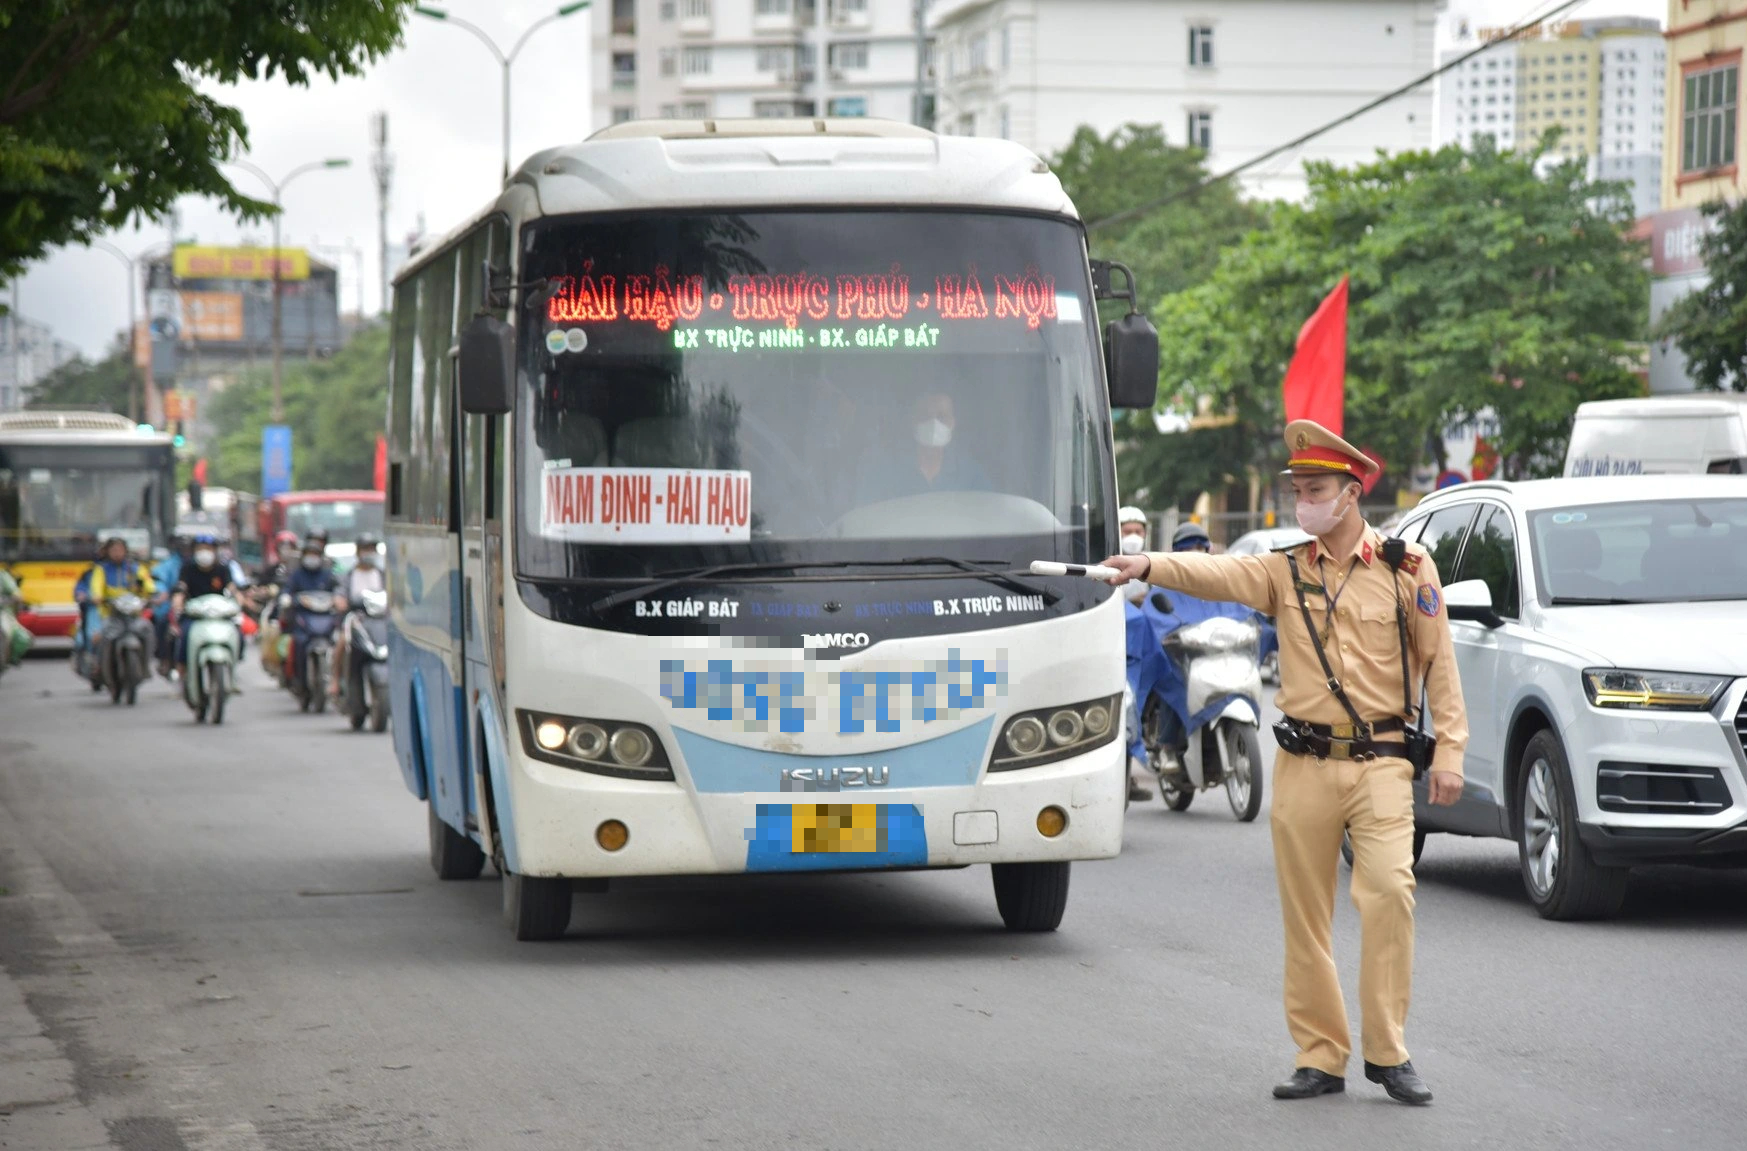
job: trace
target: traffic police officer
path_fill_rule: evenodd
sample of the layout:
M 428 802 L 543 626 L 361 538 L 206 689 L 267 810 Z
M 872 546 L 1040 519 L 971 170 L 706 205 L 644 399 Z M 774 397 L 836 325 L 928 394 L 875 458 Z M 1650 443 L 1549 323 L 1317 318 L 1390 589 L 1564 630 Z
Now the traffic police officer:
M 1402 1103 L 1429 1103 L 1432 1094 L 1413 1067 L 1403 1041 L 1413 959 L 1413 768 L 1406 756 L 1416 691 L 1404 683 L 1402 635 L 1407 636 L 1405 679 L 1425 687 L 1437 740 L 1429 765 L 1428 800 L 1451 805 L 1460 797 L 1468 729 L 1438 573 L 1425 549 L 1410 543 L 1395 566 L 1386 561 L 1384 541 L 1357 512 L 1363 483 L 1379 466 L 1347 442 L 1312 421 L 1298 420 L 1285 429 L 1299 525 L 1314 539 L 1298 548 L 1257 556 L 1158 553 L 1106 559 L 1121 575 L 1206 598 L 1241 602 L 1277 619 L 1280 641 L 1280 707 L 1301 754 L 1276 753 L 1271 823 L 1285 934 L 1285 1010 L 1297 1051 L 1295 1074 L 1273 1090 L 1278 1099 L 1300 1099 L 1343 1091 L 1350 1046 L 1348 1023 L 1332 953 L 1332 923 L 1337 864 L 1344 830 L 1355 854 L 1350 893 L 1361 919 L 1362 1046 L 1366 1076 Z

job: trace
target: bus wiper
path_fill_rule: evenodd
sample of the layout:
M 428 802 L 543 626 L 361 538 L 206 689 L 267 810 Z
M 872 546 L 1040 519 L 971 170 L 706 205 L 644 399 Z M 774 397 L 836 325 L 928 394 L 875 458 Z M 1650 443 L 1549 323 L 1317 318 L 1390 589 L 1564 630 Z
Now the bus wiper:
M 1636 599 L 1598 597 L 1553 596 L 1549 601 L 1551 606 L 1586 606 L 1609 605 L 1629 605 L 1644 602 Z
M 1016 591 L 1026 594 L 1040 596 L 1046 604 L 1053 604 L 1061 599 L 1061 593 L 1045 585 L 1035 584 L 1017 577 L 1010 572 L 975 562 L 946 556 L 910 557 L 897 562 L 901 564 L 936 564 L 950 566 Z

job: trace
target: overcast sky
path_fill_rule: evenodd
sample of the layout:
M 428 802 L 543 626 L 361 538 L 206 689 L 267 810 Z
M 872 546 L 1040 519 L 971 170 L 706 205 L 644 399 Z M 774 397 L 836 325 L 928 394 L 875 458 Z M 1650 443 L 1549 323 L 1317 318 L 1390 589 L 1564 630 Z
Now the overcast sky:
M 395 165 L 389 212 L 390 241 L 402 242 L 422 217 L 428 231 L 440 234 L 483 205 L 498 190 L 501 150 L 498 65 L 484 46 L 463 30 L 415 16 L 408 22 L 403 47 L 358 79 L 294 89 L 278 81 L 246 84 L 221 94 L 243 111 L 250 129 L 250 159 L 276 177 L 307 161 L 346 156 L 352 168 L 302 174 L 286 192 L 282 243 L 315 248 L 317 256 L 341 267 L 343 309 L 357 309 L 359 288 L 356 256 L 342 250 L 347 244 L 363 252 L 364 302 L 372 311 L 377 305 L 376 195 L 371 171 L 370 113 L 387 111 Z M 584 12 L 544 27 L 524 48 L 513 69 L 512 155 L 516 163 L 532 151 L 584 138 L 592 125 L 588 14 Z M 18 299 L 23 315 L 46 323 L 90 357 L 100 356 L 127 323 L 126 282 L 118 259 L 101 251 L 74 248 L 58 251 L 26 272 Z M 449 10 L 479 25 L 507 47 L 530 23 L 558 7 L 558 0 L 449 0 Z M 182 200 L 179 238 L 210 244 L 270 243 L 269 225 L 241 226 L 201 198 Z M 1451 0 L 1443 34 L 1463 15 L 1476 26 L 1504 25 L 1551 6 L 1553 0 Z M 1666 18 L 1666 0 L 1591 0 L 1568 16 L 1630 14 Z M 167 223 L 110 236 L 125 252 L 138 253 L 168 240 Z M 235 181 L 246 193 L 267 195 L 254 178 L 239 170 Z

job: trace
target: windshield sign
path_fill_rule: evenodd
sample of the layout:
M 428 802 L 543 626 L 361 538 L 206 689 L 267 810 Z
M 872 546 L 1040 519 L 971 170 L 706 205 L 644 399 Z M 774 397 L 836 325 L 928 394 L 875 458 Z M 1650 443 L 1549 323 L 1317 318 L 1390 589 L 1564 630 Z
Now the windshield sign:
M 1543 602 L 1573 605 L 1747 599 L 1747 499 L 1707 499 L 1630 502 L 1561 508 L 1531 513 L 1530 523 Z
M 528 576 L 624 577 L 728 563 L 879 560 L 944 555 L 996 563 L 1106 555 L 1109 491 L 1108 404 L 1102 392 L 1083 243 L 1076 227 L 1058 219 L 941 212 L 770 212 L 548 220 L 525 231 L 522 277 L 548 281 L 523 313 L 519 567 Z

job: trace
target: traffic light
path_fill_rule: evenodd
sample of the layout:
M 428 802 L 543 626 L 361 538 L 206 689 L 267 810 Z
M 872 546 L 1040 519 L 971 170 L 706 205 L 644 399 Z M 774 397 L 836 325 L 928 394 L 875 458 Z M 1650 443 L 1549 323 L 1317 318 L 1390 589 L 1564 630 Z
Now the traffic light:
M 172 433 L 173 444 L 175 448 L 180 449 L 186 445 L 186 441 L 184 433 L 184 423 L 180 420 L 176 420 L 171 423 L 170 429 Z

